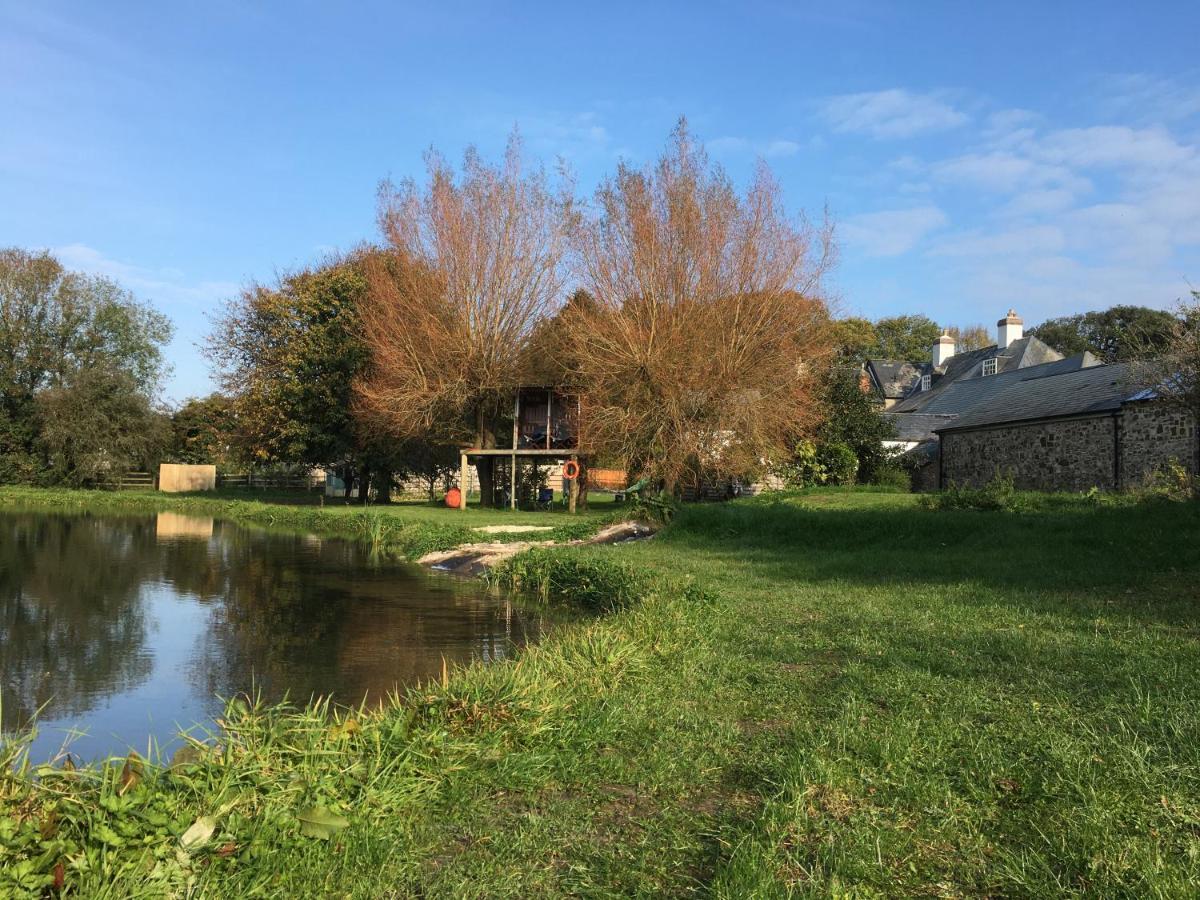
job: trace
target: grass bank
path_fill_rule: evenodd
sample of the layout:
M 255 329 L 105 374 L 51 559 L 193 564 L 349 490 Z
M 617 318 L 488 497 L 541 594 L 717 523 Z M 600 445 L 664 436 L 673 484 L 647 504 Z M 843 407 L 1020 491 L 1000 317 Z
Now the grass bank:
M 0 487 L 0 509 L 86 514 L 150 513 L 168 511 L 356 539 L 412 560 L 436 550 L 446 550 L 475 541 L 511 541 L 529 539 L 529 534 L 483 534 L 473 529 L 491 525 L 527 525 L 550 526 L 552 530 L 534 534 L 538 540 L 566 541 L 589 536 L 622 516 L 626 508 L 613 504 L 609 495 L 597 495 L 589 508 L 573 516 L 560 509 L 531 512 L 473 508 L 465 512 L 426 502 L 406 500 L 366 507 L 342 502 L 321 503 L 320 494 L 293 492 L 260 493 L 248 491 L 188 494 L 130 491 L 116 492 Z
M 82 896 L 158 895 L 191 889 L 199 896 L 1039 896 L 1181 896 L 1200 879 L 1200 631 L 1197 627 L 1200 506 L 1165 502 L 1109 504 L 1064 497 L 1032 502 L 1020 512 L 925 509 L 907 494 L 827 491 L 686 508 L 651 542 L 572 551 L 573 578 L 556 562 L 518 557 L 516 577 L 537 590 L 561 594 L 601 560 L 619 562 L 630 597 L 598 619 L 564 629 L 514 662 L 459 671 L 401 698 L 389 709 L 337 721 L 326 712 L 231 709 L 220 742 L 169 769 L 117 762 L 107 770 L 8 777 L 0 784 L 0 894 L 25 877 L 32 897 L 60 872 L 65 889 Z

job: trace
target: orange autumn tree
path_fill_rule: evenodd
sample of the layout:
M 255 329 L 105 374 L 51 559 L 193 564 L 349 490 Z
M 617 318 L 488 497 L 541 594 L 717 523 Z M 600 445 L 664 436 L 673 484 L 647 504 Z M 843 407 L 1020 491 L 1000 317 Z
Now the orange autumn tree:
M 770 170 L 761 162 L 747 190 L 739 192 L 725 173 L 710 162 L 681 119 L 663 156 L 655 165 L 639 170 L 624 164 L 596 190 L 592 212 L 578 219 L 574 243 L 581 284 L 595 302 L 578 305 L 567 318 L 574 383 L 582 402 L 581 438 L 586 449 L 626 461 L 631 477 L 651 477 L 667 491 L 711 477 L 757 474 L 768 461 L 784 456 L 819 418 L 816 388 L 831 356 L 833 334 L 823 295 L 822 279 L 835 259 L 831 226 L 787 216 Z
M 488 165 L 473 148 L 467 151 L 460 175 L 435 152 L 427 155 L 427 181 L 382 185 L 378 221 L 387 246 L 368 263 L 368 296 L 361 309 L 363 332 L 371 355 L 368 370 L 357 386 L 358 408 L 382 430 L 399 438 L 495 447 L 500 420 L 510 409 L 512 391 L 526 380 L 527 347 L 536 326 L 560 304 L 566 277 L 564 267 L 571 204 L 568 185 L 556 189 L 542 169 L 527 170 L 523 164 L 520 140 L 513 134 L 501 165 Z M 492 459 L 480 458 L 477 464 L 484 505 L 491 502 Z

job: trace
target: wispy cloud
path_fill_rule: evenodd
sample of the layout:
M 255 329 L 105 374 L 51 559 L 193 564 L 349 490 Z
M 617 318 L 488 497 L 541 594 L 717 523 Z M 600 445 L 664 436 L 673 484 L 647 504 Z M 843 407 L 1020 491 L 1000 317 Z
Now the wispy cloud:
M 1100 80 L 1102 100 L 1101 108 L 1108 114 L 1141 121 L 1160 122 L 1177 122 L 1200 115 L 1200 86 L 1142 73 L 1125 73 L 1103 76 Z
M 776 158 L 792 156 L 802 150 L 802 145 L 796 141 L 781 139 L 754 141 L 743 137 L 731 136 L 722 136 L 706 142 L 705 146 L 708 152 L 714 156 L 721 157 L 750 154 L 767 158 Z
M 179 270 L 168 268 L 149 268 L 111 258 L 95 248 L 82 244 L 71 244 L 50 249 L 67 268 L 112 278 L 143 300 L 150 302 L 169 313 L 180 306 L 209 311 L 223 300 L 235 295 L 240 288 L 236 283 L 219 280 L 190 280 Z
M 966 124 L 970 117 L 937 94 L 920 94 L 901 89 L 891 89 L 879 91 L 834 96 L 825 101 L 821 108 L 822 117 L 838 132 L 862 133 L 877 139 L 907 138 L 924 133 L 943 131 Z
M 1089 181 L 1066 166 L 1044 162 L 1005 149 L 965 154 L 936 163 L 932 168 L 932 174 L 938 181 L 972 187 L 992 192 L 1007 193 L 1034 188 L 1053 186 L 1077 192 L 1086 191 L 1090 186 Z
M 890 210 L 868 213 L 849 218 L 839 226 L 839 233 L 847 242 L 868 256 L 898 256 L 911 250 L 929 233 L 946 225 L 949 220 L 942 210 L 934 206 L 923 206 L 908 209 Z

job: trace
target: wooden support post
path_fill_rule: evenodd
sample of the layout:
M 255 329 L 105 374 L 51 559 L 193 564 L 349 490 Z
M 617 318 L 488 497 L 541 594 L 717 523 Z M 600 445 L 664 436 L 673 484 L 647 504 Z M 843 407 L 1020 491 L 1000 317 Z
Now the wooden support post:
M 516 477 L 517 459 L 517 452 L 519 441 L 520 397 L 520 391 L 518 387 L 514 403 L 514 411 L 512 445 L 513 452 L 511 459 L 510 488 L 510 509 L 515 511 L 517 507 L 515 494 L 517 481 Z
M 510 484 L 510 509 L 515 511 L 517 507 L 515 491 L 516 491 L 517 479 L 516 471 L 517 463 L 517 456 L 515 450 L 511 457 Z
M 467 453 L 460 453 L 460 508 L 465 511 L 467 508 L 467 497 L 469 485 L 469 467 Z
M 569 480 L 568 497 L 568 507 L 569 513 L 574 514 L 576 513 L 578 495 L 579 493 L 579 475 Z M 573 456 L 569 459 L 578 466 L 577 457 Z

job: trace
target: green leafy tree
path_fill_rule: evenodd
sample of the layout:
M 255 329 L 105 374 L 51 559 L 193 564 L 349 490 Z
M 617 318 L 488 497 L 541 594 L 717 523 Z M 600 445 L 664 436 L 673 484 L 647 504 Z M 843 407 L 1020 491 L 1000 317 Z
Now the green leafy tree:
M 387 500 L 391 481 L 389 455 L 375 441 L 353 407 L 353 385 L 368 364 L 368 352 L 360 336 L 359 309 L 368 288 L 362 267 L 369 250 L 282 276 L 271 286 L 252 284 L 227 305 L 207 343 L 207 353 L 217 366 L 219 383 L 230 398 L 243 454 L 253 463 L 264 465 L 309 465 L 339 469 L 348 482 L 358 481 L 365 502 L 373 472 L 383 500 Z
M 876 351 L 879 339 L 874 325 L 870 320 L 859 317 L 849 317 L 833 321 L 835 347 L 840 358 L 848 363 L 863 363 L 868 359 L 879 356 Z
M 47 391 L 57 391 L 53 403 L 66 403 L 64 391 L 85 394 L 120 378 L 138 401 L 109 406 L 110 413 L 130 412 L 140 423 L 165 374 L 163 347 L 173 334 L 169 320 L 109 279 L 69 272 L 52 255 L 13 248 L 0 250 L 0 481 L 31 480 L 44 470 L 46 461 L 39 453 L 40 428 L 47 423 L 39 399 Z M 123 451 L 112 448 L 113 460 L 125 458 Z M 119 430 L 129 423 L 118 422 L 113 425 Z M 51 445 L 42 441 L 41 451 Z
M 235 401 L 225 394 L 214 393 L 204 398 L 189 398 L 171 417 L 172 439 L 167 454 L 169 461 L 193 464 L 213 464 L 225 471 L 242 465 L 237 427 L 237 413 Z
M 90 487 L 114 481 L 131 469 L 153 469 L 169 443 L 170 431 L 169 418 L 153 408 L 148 398 L 137 389 L 133 375 L 106 367 L 81 369 L 68 381 L 40 393 L 36 400 L 38 425 L 37 448 L 43 464 L 37 480 L 47 483 Z
M 858 460 L 857 473 L 859 480 L 870 483 L 888 460 L 888 452 L 881 442 L 895 438 L 895 427 L 882 413 L 880 406 L 862 386 L 859 372 L 842 368 L 832 369 L 823 390 L 822 403 L 825 419 L 818 432 L 817 446 L 838 444 L 849 448 Z
M 1115 306 L 1107 309 L 1051 319 L 1031 329 L 1029 333 L 1065 355 L 1072 355 L 1089 350 L 1108 363 L 1125 362 L 1141 356 L 1164 351 L 1170 343 L 1178 320 L 1172 313 L 1141 306 Z
M 917 314 L 880 318 L 873 326 L 877 337 L 871 357 L 916 362 L 931 360 L 931 347 L 942 332 L 942 328 L 929 317 Z

